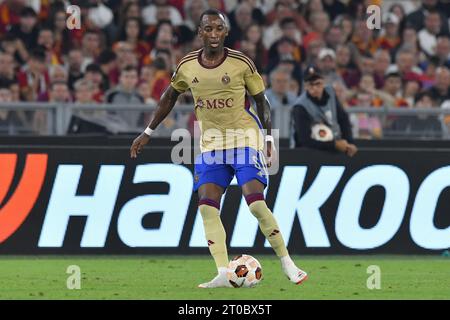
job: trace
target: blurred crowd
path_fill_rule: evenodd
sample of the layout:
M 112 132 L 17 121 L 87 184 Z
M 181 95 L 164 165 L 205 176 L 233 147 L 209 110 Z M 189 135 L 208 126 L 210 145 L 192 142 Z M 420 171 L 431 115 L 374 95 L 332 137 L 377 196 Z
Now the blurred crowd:
M 414 0 L 410 1 L 378 0 L 112 0 L 77 0 L 70 1 L 52 0 L 4 0 L 0 5 L 0 102 L 28 101 L 39 102 L 68 102 L 76 104 L 117 103 L 151 103 L 159 100 L 179 60 L 187 53 L 202 47 L 196 32 L 200 14 L 209 7 L 217 8 L 227 14 L 230 30 L 225 46 L 240 50 L 252 58 L 267 84 L 267 96 L 274 108 L 289 108 L 302 90 L 302 70 L 311 63 L 317 65 L 326 76 L 326 82 L 334 87 L 343 106 L 347 108 L 357 107 L 441 108 L 450 107 L 450 0 Z M 21 123 L 34 128 L 38 132 L 45 132 L 44 113 L 8 112 L 0 109 L 0 123 Z M 382 138 L 384 128 L 379 118 L 361 114 L 353 119 L 359 137 Z M 367 28 L 367 7 L 373 4 L 382 6 L 381 29 Z M 70 30 L 66 23 L 69 16 L 65 10 L 70 3 L 81 8 L 81 28 Z M 121 118 L 132 128 L 142 126 L 152 116 L 147 114 L 131 115 L 123 112 Z M 161 125 L 168 130 L 176 124 L 170 117 Z M 391 128 L 402 128 L 402 122 L 390 119 Z M 436 121 L 424 124 L 431 131 L 440 124 Z M 181 97 L 181 102 L 191 103 L 191 97 L 187 93 Z

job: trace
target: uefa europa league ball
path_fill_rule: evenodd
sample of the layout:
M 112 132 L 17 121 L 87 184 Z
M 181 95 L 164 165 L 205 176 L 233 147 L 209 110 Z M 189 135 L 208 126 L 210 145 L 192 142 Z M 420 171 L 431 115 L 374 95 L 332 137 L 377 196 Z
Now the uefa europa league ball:
M 256 286 L 262 279 L 262 269 L 261 265 L 258 260 L 253 257 L 249 255 L 242 254 L 237 256 L 231 260 L 228 266 L 227 276 L 230 283 L 233 287 L 237 288 L 244 287 L 248 288 Z

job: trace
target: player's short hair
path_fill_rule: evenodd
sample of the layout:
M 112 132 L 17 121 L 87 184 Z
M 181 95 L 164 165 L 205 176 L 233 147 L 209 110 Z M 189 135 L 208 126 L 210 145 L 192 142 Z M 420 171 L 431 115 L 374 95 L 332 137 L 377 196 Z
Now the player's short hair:
M 204 16 L 209 15 L 218 16 L 222 18 L 225 22 L 225 23 L 228 27 L 227 19 L 225 15 L 225 14 L 218 10 L 213 8 L 212 8 L 205 10 L 201 15 L 199 19 L 199 25 L 200 27 Z

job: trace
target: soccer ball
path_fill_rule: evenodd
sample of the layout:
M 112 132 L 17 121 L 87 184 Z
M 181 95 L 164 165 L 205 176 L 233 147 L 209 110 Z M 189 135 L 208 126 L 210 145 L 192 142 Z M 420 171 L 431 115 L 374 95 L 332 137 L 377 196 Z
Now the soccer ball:
M 262 269 L 261 265 L 258 260 L 251 256 L 243 254 L 237 256 L 231 260 L 228 266 L 227 276 L 230 283 L 234 288 L 246 287 L 248 288 L 256 286 L 262 279 Z

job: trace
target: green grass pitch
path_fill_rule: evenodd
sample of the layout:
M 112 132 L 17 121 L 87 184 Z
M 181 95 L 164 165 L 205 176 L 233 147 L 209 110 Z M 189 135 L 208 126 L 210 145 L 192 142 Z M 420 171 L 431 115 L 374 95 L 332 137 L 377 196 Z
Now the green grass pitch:
M 84 256 L 56 256 L 52 257 L 4 256 L 0 258 L 0 299 L 184 299 L 225 299 L 229 300 L 290 299 L 450 299 L 450 261 L 449 257 L 389 256 L 294 256 L 298 265 L 309 273 L 309 279 L 301 285 L 295 285 L 289 282 L 281 272 L 280 263 L 276 257 L 267 255 L 255 255 L 263 267 L 263 280 L 257 287 L 249 289 L 241 288 L 197 289 L 197 283 L 208 281 L 215 275 L 215 269 L 212 259 L 208 256 L 135 256 L 131 257 L 103 256 L 88 257 Z M 66 272 L 68 265 L 78 265 L 81 271 L 81 290 L 68 290 L 66 283 L 69 276 Z M 367 289 L 368 276 L 367 268 L 372 265 L 378 266 L 381 271 L 381 289 Z

